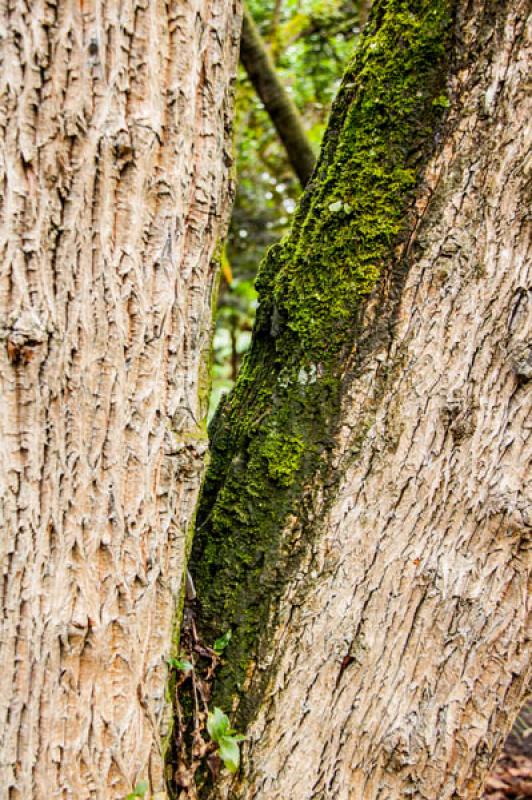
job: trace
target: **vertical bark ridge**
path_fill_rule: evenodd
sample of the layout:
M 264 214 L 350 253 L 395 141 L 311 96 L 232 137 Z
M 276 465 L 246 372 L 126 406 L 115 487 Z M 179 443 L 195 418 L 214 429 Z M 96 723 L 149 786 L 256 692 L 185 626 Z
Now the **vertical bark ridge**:
M 0 630 L 0 797 L 123 798 L 139 778 L 150 779 L 152 791 L 163 790 L 162 751 L 168 721 L 165 688 L 174 614 L 180 589 L 187 537 L 201 478 L 205 451 L 205 360 L 210 344 L 215 249 L 228 212 L 232 85 L 238 48 L 238 4 L 212 0 L 154 2 L 89 0 L 27 3 L 6 1 L 1 4 L 2 74 L 0 101 L 2 204 L 0 208 L 0 387 L 3 411 L 0 426 L 0 502 L 3 624 Z

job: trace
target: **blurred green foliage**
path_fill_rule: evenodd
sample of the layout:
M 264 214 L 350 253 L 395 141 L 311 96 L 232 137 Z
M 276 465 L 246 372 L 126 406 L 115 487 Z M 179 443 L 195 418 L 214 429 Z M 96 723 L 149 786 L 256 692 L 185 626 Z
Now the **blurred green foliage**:
M 237 87 L 236 116 L 237 194 L 227 243 L 224 251 L 222 277 L 215 332 L 211 403 L 211 415 L 222 395 L 232 387 L 243 355 L 249 345 L 256 306 L 255 275 L 266 250 L 288 231 L 301 189 L 272 125 L 244 71 L 240 68 Z M 303 117 L 309 138 L 317 153 L 325 127 L 329 110 L 349 56 L 352 52 L 368 2 L 358 0 L 248 0 L 248 6 L 269 48 L 283 83 L 293 98 Z

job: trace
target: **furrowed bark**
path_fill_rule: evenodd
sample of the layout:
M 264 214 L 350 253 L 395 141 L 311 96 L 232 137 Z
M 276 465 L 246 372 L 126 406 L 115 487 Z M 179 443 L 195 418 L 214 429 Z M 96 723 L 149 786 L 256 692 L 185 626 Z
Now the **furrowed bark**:
M 285 148 L 288 158 L 302 186 L 306 185 L 312 174 L 315 164 L 315 156 L 304 129 L 303 121 L 295 104 L 280 81 L 274 65 L 251 15 L 248 9 L 244 5 L 244 11 L 240 51 L 240 59 L 252 84 L 263 104 Z
M 163 791 L 163 749 L 169 721 L 165 685 L 187 542 L 206 451 L 206 356 L 209 351 L 216 247 L 228 214 L 231 98 L 238 51 L 238 2 L 223 0 L 37 2 L 7 1 L 1 4 L 2 74 L 0 101 L 2 202 L 0 209 L 0 393 L 0 506 L 3 621 L 0 630 L 0 797 L 12 800 L 75 798 L 123 799 L 140 778 L 150 782 L 150 793 Z
M 339 93 L 316 173 L 304 196 L 290 238 L 271 252 L 259 274 L 260 306 L 251 350 L 235 390 L 212 424 L 213 458 L 203 494 L 192 560 L 199 600 L 198 623 L 206 639 L 231 627 L 233 634 L 214 693 L 214 702 L 235 713 L 235 725 L 247 733 L 243 768 L 237 780 L 221 779 L 209 793 L 234 799 L 363 800 L 415 797 L 427 800 L 477 800 L 486 774 L 523 701 L 530 679 L 528 588 L 530 575 L 531 477 L 530 405 L 532 304 L 530 295 L 529 156 L 531 101 L 525 85 L 532 41 L 527 2 L 415 2 L 383 0 L 375 3 L 360 46 Z

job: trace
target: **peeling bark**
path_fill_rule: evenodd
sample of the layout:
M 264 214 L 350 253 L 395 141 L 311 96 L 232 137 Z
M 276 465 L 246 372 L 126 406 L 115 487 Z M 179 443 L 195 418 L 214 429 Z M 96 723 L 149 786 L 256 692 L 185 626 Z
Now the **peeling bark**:
M 524 699 L 531 678 L 529 591 L 532 506 L 530 411 L 530 346 L 532 323 L 529 226 L 531 102 L 527 81 L 532 45 L 528 2 L 457 2 L 447 90 L 450 108 L 443 127 L 435 130 L 435 150 L 418 181 L 412 205 L 404 215 L 406 227 L 362 311 L 362 322 L 353 315 L 350 348 L 336 356 L 342 384 L 340 408 L 332 431 L 321 416 L 321 461 L 310 480 L 304 473 L 305 449 L 284 473 L 271 471 L 266 489 L 251 484 L 257 441 L 265 473 L 271 467 L 265 443 L 272 441 L 271 422 L 285 396 L 293 397 L 292 414 L 305 415 L 311 384 L 324 379 L 323 362 L 300 364 L 300 395 L 283 393 L 288 370 L 273 359 L 269 375 L 258 372 L 253 359 L 269 335 L 278 353 L 284 333 L 301 317 L 295 305 L 256 332 L 248 369 L 214 426 L 214 448 L 229 455 L 216 457 L 205 499 L 196 556 L 197 587 L 207 631 L 217 624 L 233 627 L 227 670 L 218 687 L 219 697 L 233 696 L 237 721 L 249 723 L 240 778 L 221 780 L 210 794 L 235 800 L 395 800 L 409 796 L 425 800 L 478 800 L 486 774 Z M 271 257 L 268 274 L 289 269 L 303 296 L 314 262 L 296 259 L 311 228 L 310 213 L 319 187 L 316 179 L 304 198 L 293 237 L 297 245 Z M 229 528 L 228 493 L 237 483 L 243 502 L 231 521 L 238 534 L 216 563 L 207 536 L 220 548 L 219 532 Z M 259 550 L 251 536 L 253 519 L 275 519 L 280 507 L 284 522 L 276 540 Z M 337 124 L 317 170 L 334 189 L 331 164 L 347 133 Z M 253 423 L 239 439 L 230 439 L 231 415 L 244 397 Z M 232 605 L 231 569 L 257 587 L 249 614 L 244 594 Z M 237 649 L 248 630 L 261 602 L 268 614 L 247 651 Z M 402 5 L 384 0 L 374 4 L 368 37 L 390 9 Z M 262 292 L 262 303 L 280 302 L 273 280 Z M 311 254 L 325 271 L 335 268 L 316 248 Z M 230 668 L 246 654 L 244 682 Z M 289 499 L 282 481 L 299 489 Z M 296 444 L 291 427 L 284 442 Z
M 238 56 L 238 0 L 153 0 L 5 1 L 1 4 L 2 72 L 0 103 L 1 147 L 0 266 L 0 506 L 3 621 L 0 630 L 0 796 L 9 800 L 123 798 L 140 778 L 150 781 L 151 792 L 163 791 L 162 752 L 169 722 L 165 689 L 173 621 L 179 596 L 189 528 L 202 475 L 205 451 L 206 370 L 216 269 L 214 255 L 228 213 L 232 85 Z

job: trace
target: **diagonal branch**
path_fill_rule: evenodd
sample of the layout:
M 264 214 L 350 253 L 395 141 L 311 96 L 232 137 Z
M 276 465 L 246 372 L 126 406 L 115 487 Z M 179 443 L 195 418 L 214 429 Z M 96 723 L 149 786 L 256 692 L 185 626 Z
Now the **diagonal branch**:
M 301 184 L 305 186 L 312 174 L 315 163 L 315 156 L 304 129 L 303 121 L 296 106 L 286 91 L 277 74 L 274 65 L 251 15 L 245 6 L 241 42 L 240 59 L 250 80 L 262 102 L 285 148 L 290 162 Z

